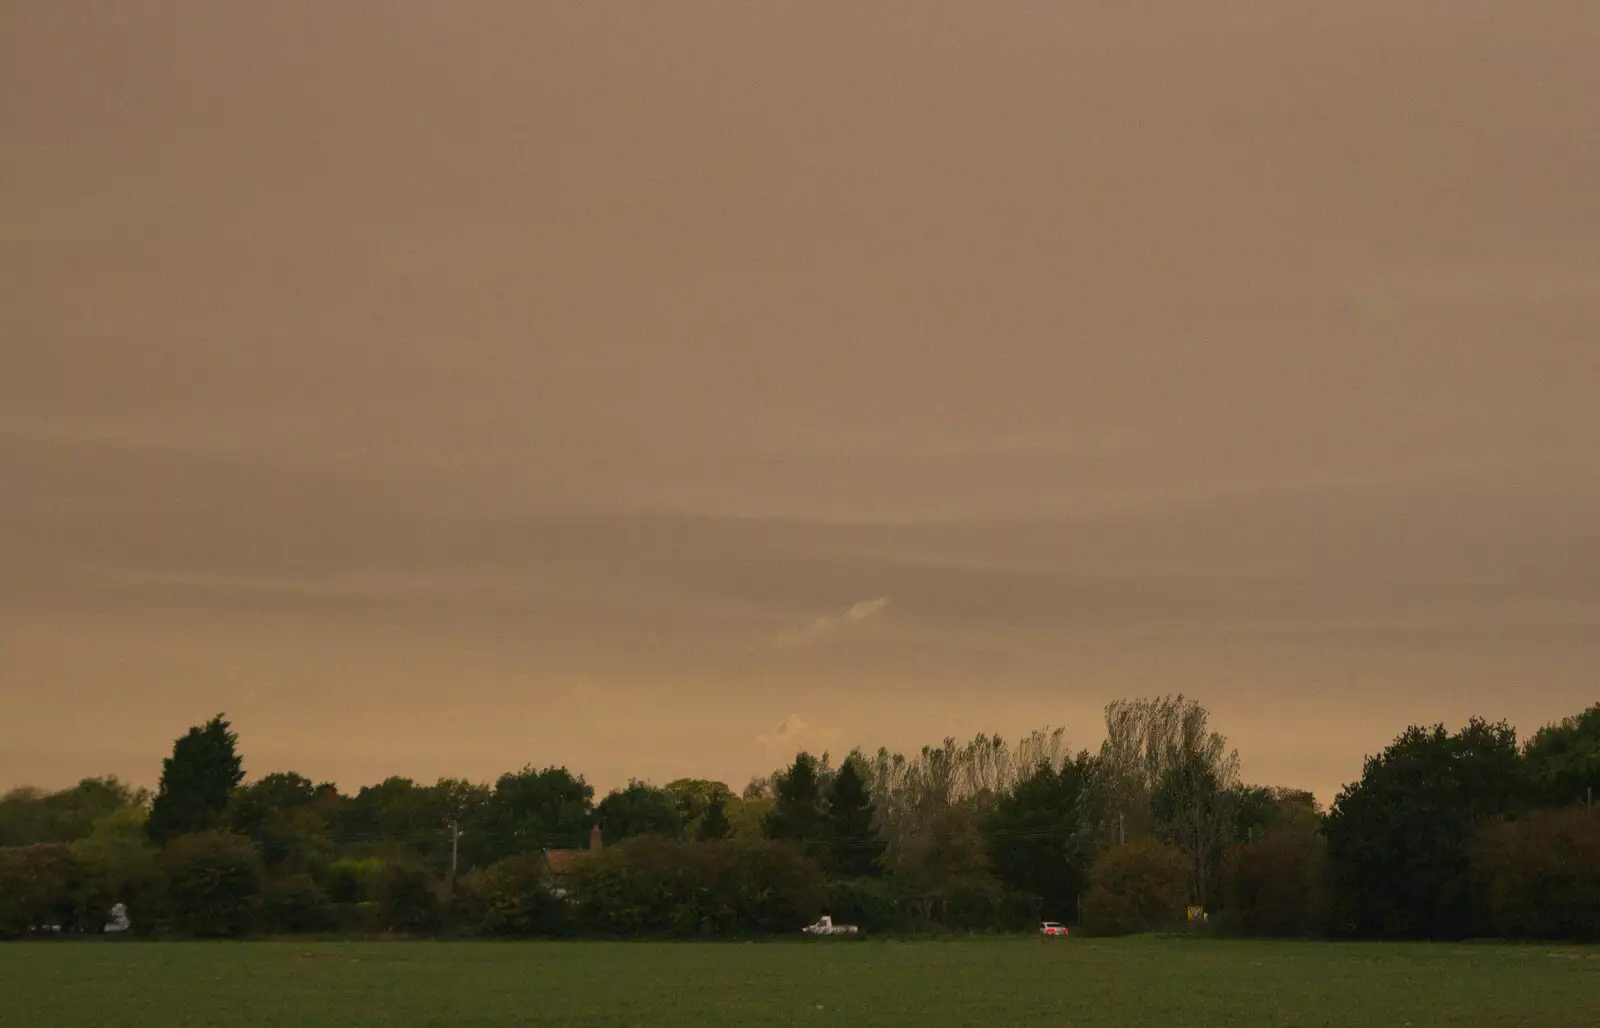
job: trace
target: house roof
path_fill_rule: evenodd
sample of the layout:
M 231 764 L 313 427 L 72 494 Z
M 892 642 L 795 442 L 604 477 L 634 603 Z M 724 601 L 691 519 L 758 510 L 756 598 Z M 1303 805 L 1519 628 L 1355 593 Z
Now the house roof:
M 548 870 L 551 874 L 559 876 L 573 873 L 589 856 L 603 847 L 603 834 L 599 824 L 595 823 L 591 828 L 588 849 L 548 849 L 544 851 Z
M 563 875 L 575 872 L 582 863 L 592 852 L 588 850 L 554 849 L 545 851 L 547 866 L 552 874 Z

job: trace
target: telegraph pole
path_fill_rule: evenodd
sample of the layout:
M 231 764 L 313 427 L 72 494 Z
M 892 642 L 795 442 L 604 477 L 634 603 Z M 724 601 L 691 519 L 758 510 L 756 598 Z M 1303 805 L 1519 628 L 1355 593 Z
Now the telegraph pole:
M 450 823 L 451 839 L 451 857 L 449 881 L 449 891 L 453 894 L 458 865 L 458 845 L 462 832 L 459 827 L 459 822 L 453 821 Z

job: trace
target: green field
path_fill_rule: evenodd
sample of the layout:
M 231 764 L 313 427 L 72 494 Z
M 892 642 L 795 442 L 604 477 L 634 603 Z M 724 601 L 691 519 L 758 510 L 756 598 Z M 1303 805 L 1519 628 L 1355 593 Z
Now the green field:
M 674 1025 L 1162 1026 L 1600 1026 L 1600 950 L 1530 946 L 1335 944 L 1144 939 L 1117 940 L 712 944 L 580 943 L 41 942 L 0 945 L 0 1024 L 7 1026 L 269 1026 Z

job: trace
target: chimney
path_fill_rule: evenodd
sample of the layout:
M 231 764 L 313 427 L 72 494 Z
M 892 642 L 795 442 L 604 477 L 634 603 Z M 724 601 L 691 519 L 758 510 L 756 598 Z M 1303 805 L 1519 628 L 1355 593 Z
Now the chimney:
M 603 846 L 603 835 L 600 827 L 597 823 L 592 826 L 589 839 L 589 850 L 600 850 Z

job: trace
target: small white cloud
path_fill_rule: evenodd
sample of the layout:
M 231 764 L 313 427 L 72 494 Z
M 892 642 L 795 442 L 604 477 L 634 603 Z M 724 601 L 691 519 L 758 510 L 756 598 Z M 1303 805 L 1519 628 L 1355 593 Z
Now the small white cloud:
M 860 622 L 874 619 L 881 615 L 888 605 L 889 601 L 887 597 L 881 597 L 876 599 L 864 600 L 856 603 L 846 610 L 843 616 L 846 620 Z
M 838 741 L 841 734 L 838 729 L 813 725 L 797 714 L 786 715 L 774 730 L 756 735 L 755 742 L 765 749 L 787 753 L 808 748 L 824 748 Z
M 791 741 L 804 734 L 810 727 L 809 723 L 796 714 L 787 714 L 777 728 L 770 732 L 760 734 L 756 738 L 756 742 L 764 746 L 786 745 Z
M 833 636 L 843 629 L 873 621 L 882 616 L 889 603 L 887 596 L 856 602 L 840 613 L 820 616 L 803 628 L 776 639 L 778 647 L 790 647 L 814 644 Z

